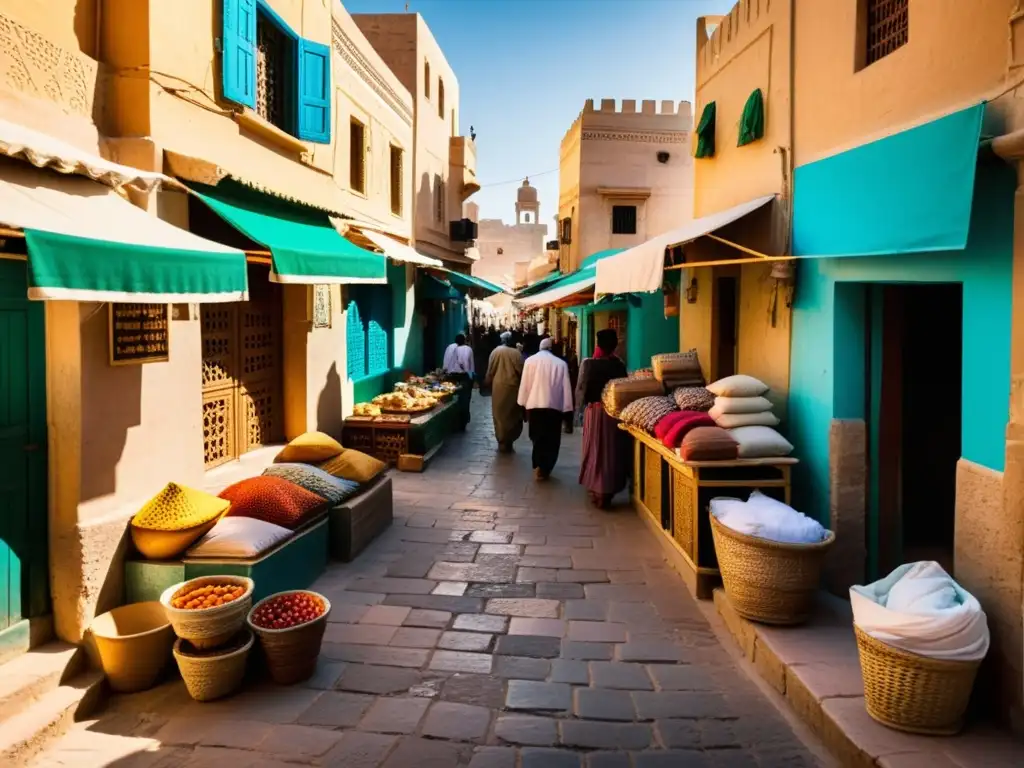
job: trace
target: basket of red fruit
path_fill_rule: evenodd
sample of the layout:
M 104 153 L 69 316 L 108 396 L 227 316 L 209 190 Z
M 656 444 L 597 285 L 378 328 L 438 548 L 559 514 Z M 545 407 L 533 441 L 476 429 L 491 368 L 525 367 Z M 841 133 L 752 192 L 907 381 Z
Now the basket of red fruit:
M 296 590 L 277 593 L 268 597 L 256 604 L 248 614 L 247 623 L 260 640 L 261 647 L 272 679 L 279 684 L 290 685 L 310 678 L 315 671 L 328 616 L 330 612 L 330 603 L 324 596 L 312 591 Z

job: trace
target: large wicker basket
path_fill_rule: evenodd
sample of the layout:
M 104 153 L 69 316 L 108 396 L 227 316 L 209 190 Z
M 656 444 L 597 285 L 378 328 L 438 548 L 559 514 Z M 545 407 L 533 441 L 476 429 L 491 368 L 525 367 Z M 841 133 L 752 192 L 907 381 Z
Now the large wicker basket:
M 833 532 L 828 532 L 828 537 L 820 543 L 806 544 L 781 543 L 740 533 L 719 522 L 715 515 L 710 514 L 711 526 L 720 571 L 726 593 L 735 611 L 748 620 L 775 625 L 795 625 L 805 622 L 813 611 L 816 592 L 819 586 L 821 566 L 825 555 L 836 539 Z
M 224 575 L 199 577 L 174 585 L 163 592 L 160 601 L 176 635 L 188 641 L 198 649 L 213 649 L 229 641 L 245 624 L 245 618 L 252 604 L 254 581 L 246 577 Z M 178 595 L 209 584 L 246 586 L 246 590 L 241 598 L 221 606 L 200 610 L 179 609 L 172 607 L 171 602 Z
M 315 672 L 328 617 L 331 609 L 331 603 L 321 594 L 308 590 L 292 590 L 273 594 L 253 606 L 246 619 L 249 628 L 259 637 L 264 659 L 272 679 L 280 685 L 290 685 L 309 679 Z M 310 594 L 324 602 L 324 612 L 312 621 L 286 629 L 267 629 L 255 625 L 252 620 L 261 605 L 269 601 L 290 594 Z
M 870 636 L 854 625 L 863 679 L 866 709 L 871 717 L 885 726 L 905 732 L 930 735 L 954 735 L 960 730 L 981 661 L 960 661 L 929 658 L 896 648 Z
M 180 638 L 174 643 L 173 654 L 190 696 L 197 701 L 210 701 L 224 697 L 236 691 L 244 681 L 248 657 L 254 641 L 252 634 L 248 629 L 244 628 L 238 632 L 238 641 L 223 653 L 213 651 L 200 654 L 195 653 L 198 649 L 191 648 L 188 642 Z

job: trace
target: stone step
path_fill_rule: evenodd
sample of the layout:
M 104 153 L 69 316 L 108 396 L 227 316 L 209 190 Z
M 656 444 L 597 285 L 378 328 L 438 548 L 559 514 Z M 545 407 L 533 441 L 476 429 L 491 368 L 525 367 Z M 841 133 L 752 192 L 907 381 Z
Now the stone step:
M 0 724 L 23 711 L 31 704 L 83 670 L 85 666 L 85 654 L 76 646 L 61 642 L 52 642 L 22 654 L 0 666 Z
M 52 740 L 57 738 L 68 730 L 76 720 L 82 719 L 97 709 L 101 701 L 105 677 L 101 672 L 86 670 L 33 699 L 25 706 L 0 722 L 0 765 L 11 768 L 24 766 Z

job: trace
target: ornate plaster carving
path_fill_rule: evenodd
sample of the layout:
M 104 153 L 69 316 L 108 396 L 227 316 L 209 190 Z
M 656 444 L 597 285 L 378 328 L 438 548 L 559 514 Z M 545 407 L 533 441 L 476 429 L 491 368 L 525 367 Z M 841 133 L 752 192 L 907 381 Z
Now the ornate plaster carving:
M 93 109 L 94 93 L 98 64 L 79 52 L 63 49 L 36 32 L 23 26 L 6 15 L 0 14 L 0 88 L 53 102 L 69 111 L 91 118 Z
M 413 114 L 412 109 L 380 74 L 372 64 L 365 57 L 357 45 L 346 33 L 336 21 L 332 20 L 332 39 L 333 49 L 340 55 L 356 74 L 392 108 L 407 125 L 411 126 L 413 122 Z
M 589 130 L 582 133 L 583 140 L 621 141 L 660 144 L 678 144 L 687 143 L 689 136 L 688 132 L 642 131 L 597 131 Z

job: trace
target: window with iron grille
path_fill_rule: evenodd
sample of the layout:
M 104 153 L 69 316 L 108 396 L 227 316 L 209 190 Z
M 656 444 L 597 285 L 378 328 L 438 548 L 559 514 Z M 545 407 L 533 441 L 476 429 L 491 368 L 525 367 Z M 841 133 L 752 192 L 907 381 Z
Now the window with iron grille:
M 350 188 L 357 192 L 365 194 L 366 188 L 365 145 L 365 126 L 358 121 L 353 119 L 350 124 Z
M 445 185 L 440 176 L 435 176 L 435 219 L 437 223 L 444 223 L 446 205 L 445 204 Z
M 863 49 L 863 66 L 867 66 L 885 57 L 908 42 L 909 32 L 909 0 L 862 0 L 866 5 L 861 14 Z
M 612 210 L 612 234 L 622 234 L 629 235 L 636 234 L 637 228 L 637 208 L 633 205 L 613 205 Z
M 287 91 L 286 72 L 290 64 L 290 53 L 291 43 L 272 21 L 258 11 L 257 16 L 256 71 L 256 112 L 267 121 L 283 130 L 290 130 L 286 105 L 289 95 Z
M 402 193 L 403 167 L 403 149 L 392 145 L 390 148 L 390 199 L 391 211 L 394 215 L 402 216 L 403 212 L 403 197 Z
M 572 224 L 571 218 L 566 218 L 561 221 L 561 243 L 565 245 L 571 244 Z
M 391 365 L 390 337 L 393 326 L 391 310 L 391 295 L 389 286 L 367 285 L 348 286 L 348 299 L 346 321 L 346 354 L 349 378 L 354 381 L 386 373 Z

